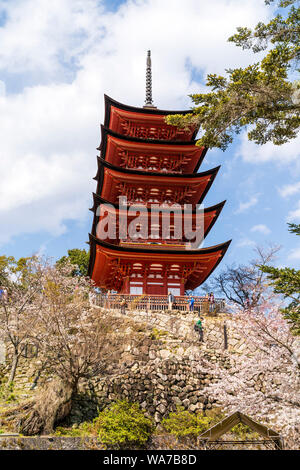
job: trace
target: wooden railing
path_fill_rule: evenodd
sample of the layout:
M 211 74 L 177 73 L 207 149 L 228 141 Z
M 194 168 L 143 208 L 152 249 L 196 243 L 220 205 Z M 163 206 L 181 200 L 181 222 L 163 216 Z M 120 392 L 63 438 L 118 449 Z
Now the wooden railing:
M 100 307 L 112 309 L 121 309 L 121 303 L 124 298 L 125 300 L 127 309 L 135 310 L 156 311 L 169 310 L 168 295 L 150 295 L 142 294 L 144 295 L 120 294 L 105 294 L 101 293 L 99 294 L 93 294 L 92 302 L 96 305 Z M 204 297 L 193 296 L 194 300 L 194 311 L 202 313 L 208 313 L 211 309 L 216 313 L 225 309 L 225 300 L 220 298 L 215 298 L 214 304 L 210 305 L 207 299 Z M 189 296 L 175 296 L 172 309 L 174 310 L 187 311 L 189 310 Z

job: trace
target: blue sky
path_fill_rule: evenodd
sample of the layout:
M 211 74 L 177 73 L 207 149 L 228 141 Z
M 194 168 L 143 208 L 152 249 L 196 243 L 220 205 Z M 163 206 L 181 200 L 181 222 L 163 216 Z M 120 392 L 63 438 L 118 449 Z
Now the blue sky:
M 206 73 L 223 73 L 225 68 L 245 65 L 258 59 L 249 52 L 244 52 L 225 41 L 239 25 L 254 25 L 260 20 L 269 20 L 273 9 L 265 5 L 263 0 L 214 0 L 210 2 L 195 0 L 138 0 L 132 1 L 48 0 L 0 0 L 0 168 L 2 176 L 0 186 L 0 253 L 20 257 L 39 252 L 57 259 L 73 247 L 85 248 L 92 221 L 88 208 L 92 205 L 91 193 L 95 188 L 96 158 L 100 135 L 99 126 L 104 117 L 103 93 L 108 94 L 119 101 L 142 107 L 144 100 L 145 62 L 147 49 L 152 49 L 153 73 L 153 91 L 155 104 L 164 109 L 186 109 L 191 105 L 188 94 L 202 89 Z M 225 152 L 214 150 L 208 152 L 200 170 L 206 170 L 221 163 L 221 169 L 205 200 L 206 207 L 227 199 L 227 204 L 206 240 L 205 247 L 233 239 L 223 264 L 246 262 L 253 257 L 253 249 L 256 244 L 265 245 L 269 243 L 283 245 L 276 264 L 300 267 L 300 240 L 287 232 L 287 221 L 300 222 L 300 186 L 299 139 L 280 147 L 269 144 L 259 147 L 247 141 L 244 133 Z

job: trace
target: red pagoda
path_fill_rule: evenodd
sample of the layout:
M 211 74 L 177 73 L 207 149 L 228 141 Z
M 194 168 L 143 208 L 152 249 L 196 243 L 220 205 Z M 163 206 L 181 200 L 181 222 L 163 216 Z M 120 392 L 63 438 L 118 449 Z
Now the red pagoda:
M 94 203 L 92 209 L 94 217 L 90 239 L 90 252 L 89 275 L 97 286 L 124 294 L 166 295 L 171 291 L 175 296 L 184 295 L 185 289 L 193 290 L 205 281 L 222 259 L 231 241 L 207 248 L 189 249 L 191 245 L 189 237 L 184 233 L 182 211 L 188 204 L 191 209 L 185 216 L 194 231 L 198 229 L 197 220 L 197 205 L 201 204 L 214 180 L 219 167 L 203 172 L 198 171 L 207 149 L 197 146 L 195 139 L 197 132 L 196 128 L 182 129 L 166 124 L 165 117 L 171 114 L 185 114 L 191 111 L 177 111 L 159 110 L 153 105 L 152 96 L 150 51 L 147 52 L 146 99 L 143 109 L 122 104 L 105 95 L 105 120 L 101 130 L 100 156 L 98 157 L 97 188 L 93 196 Z M 202 240 L 207 235 L 221 212 L 224 202 L 202 210 Z M 106 222 L 110 216 L 115 219 L 115 230 L 104 239 L 99 226 L 106 216 Z M 142 230 L 134 237 L 130 236 L 127 229 L 136 218 L 138 213 L 139 226 L 151 227 L 151 233 Z M 163 227 L 165 219 L 169 225 L 169 237 L 165 235 Z M 177 232 L 175 226 L 181 229 Z

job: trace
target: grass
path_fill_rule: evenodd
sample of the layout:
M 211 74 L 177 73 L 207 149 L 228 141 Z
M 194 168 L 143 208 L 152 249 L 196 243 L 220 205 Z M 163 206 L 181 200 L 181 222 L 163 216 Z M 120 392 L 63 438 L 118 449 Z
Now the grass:
M 97 434 L 94 429 L 93 424 L 92 422 L 84 422 L 79 425 L 74 425 L 71 427 L 66 427 L 60 426 L 56 427 L 54 435 L 58 437 L 91 437 L 97 435 Z
M 2 383 L 0 383 L 0 412 L 1 410 L 1 406 L 12 404 L 16 405 L 16 404 L 20 402 L 24 393 L 24 390 L 16 388 L 13 383 L 11 384 L 7 387 L 6 382 L 2 381 Z M 27 392 L 29 393 L 30 392 L 26 390 L 26 394 Z
M 158 340 L 166 336 L 168 336 L 169 333 L 168 332 L 164 330 L 160 330 L 154 327 L 151 332 L 150 336 L 152 340 Z

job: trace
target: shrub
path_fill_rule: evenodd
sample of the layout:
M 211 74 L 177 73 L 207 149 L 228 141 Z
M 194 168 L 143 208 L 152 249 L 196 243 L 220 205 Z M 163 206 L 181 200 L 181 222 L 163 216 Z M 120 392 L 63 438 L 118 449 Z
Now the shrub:
M 97 430 L 100 441 L 107 446 L 122 448 L 133 446 L 141 447 L 147 442 L 154 429 L 154 425 L 150 418 L 147 418 L 140 409 L 138 404 L 128 402 L 124 400 L 122 401 L 118 401 L 99 413 L 99 416 L 94 421 L 94 426 Z
M 88 436 L 93 434 L 93 428 L 92 423 L 88 422 L 83 422 L 78 426 L 66 427 L 60 426 L 56 427 L 55 431 L 55 435 L 60 437 L 64 436 L 73 437 L 83 437 Z
M 238 423 L 238 424 L 234 426 L 231 430 L 231 431 L 238 440 L 253 439 L 259 439 L 260 435 L 252 430 L 249 426 L 245 425 L 242 423 Z
M 223 416 L 220 410 L 215 410 L 205 415 L 202 413 L 193 413 L 182 408 L 178 407 L 176 412 L 170 413 L 168 417 L 162 420 L 162 425 L 165 430 L 169 433 L 173 435 L 177 438 L 195 438 L 208 429 L 223 418 Z
M 194 440 L 201 434 L 225 418 L 224 414 L 220 408 L 216 408 L 209 410 L 204 413 L 194 413 L 187 411 L 182 408 L 178 408 L 176 412 L 171 413 L 167 418 L 163 419 L 162 424 L 164 428 L 169 434 L 174 435 L 177 439 L 182 440 L 186 438 Z M 252 429 L 242 423 L 238 423 L 227 433 L 231 434 L 233 440 L 257 439 L 259 438 L 259 434 L 250 430 Z

